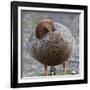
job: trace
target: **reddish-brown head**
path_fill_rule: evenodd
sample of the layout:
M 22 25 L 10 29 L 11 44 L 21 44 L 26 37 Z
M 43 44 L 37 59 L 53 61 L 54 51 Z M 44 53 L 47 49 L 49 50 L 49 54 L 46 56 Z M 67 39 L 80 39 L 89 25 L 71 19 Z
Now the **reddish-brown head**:
M 36 37 L 40 39 L 41 39 L 49 32 L 53 32 L 54 30 L 53 21 L 49 19 L 45 19 L 41 21 L 40 21 L 37 26 L 36 29 Z

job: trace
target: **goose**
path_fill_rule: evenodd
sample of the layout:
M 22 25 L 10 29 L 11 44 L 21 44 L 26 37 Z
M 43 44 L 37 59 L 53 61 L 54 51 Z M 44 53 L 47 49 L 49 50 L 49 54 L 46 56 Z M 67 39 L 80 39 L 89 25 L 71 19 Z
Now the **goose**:
M 66 66 L 65 62 L 68 61 L 73 52 L 75 48 L 75 40 L 73 36 L 72 35 L 71 31 L 64 25 L 59 22 L 56 22 L 50 19 L 42 19 L 44 20 L 40 20 L 36 26 L 35 29 L 35 34 L 31 37 L 30 41 L 29 41 L 31 45 L 29 46 L 31 46 L 30 49 L 30 54 L 31 54 L 33 58 L 39 62 L 44 65 L 45 71 L 45 76 L 48 76 L 48 66 L 52 66 L 51 67 L 62 64 L 63 66 L 63 70 L 65 75 L 66 73 Z

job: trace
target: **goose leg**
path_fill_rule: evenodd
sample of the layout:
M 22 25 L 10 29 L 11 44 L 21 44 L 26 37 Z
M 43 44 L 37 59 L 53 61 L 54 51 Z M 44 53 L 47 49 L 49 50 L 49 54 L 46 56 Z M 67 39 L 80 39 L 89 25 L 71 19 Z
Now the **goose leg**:
M 45 76 L 48 76 L 48 65 L 43 66 L 45 67 Z
M 66 74 L 66 64 L 64 62 L 63 66 L 63 70 L 65 76 Z

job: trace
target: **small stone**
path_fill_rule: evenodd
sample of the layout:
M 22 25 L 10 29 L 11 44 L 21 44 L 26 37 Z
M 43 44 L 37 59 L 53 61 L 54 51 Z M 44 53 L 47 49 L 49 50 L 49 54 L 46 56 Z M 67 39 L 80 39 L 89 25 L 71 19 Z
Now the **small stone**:
M 73 71 L 70 73 L 75 74 L 76 74 L 76 71 Z

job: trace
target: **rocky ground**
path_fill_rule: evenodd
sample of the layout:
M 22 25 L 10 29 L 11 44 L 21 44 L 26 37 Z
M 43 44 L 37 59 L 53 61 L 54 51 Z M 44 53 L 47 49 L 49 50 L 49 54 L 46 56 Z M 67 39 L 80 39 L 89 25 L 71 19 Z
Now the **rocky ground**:
M 58 12 L 56 13 L 52 12 L 54 13 L 45 12 L 41 13 L 43 12 L 36 12 L 26 11 L 22 11 L 21 16 L 21 21 L 22 37 L 22 50 L 21 48 L 22 52 L 22 77 L 28 77 L 39 76 L 43 76 L 45 72 L 44 71 L 44 66 L 40 63 L 36 61 L 36 60 L 32 58 L 28 50 L 28 47 L 29 49 L 27 42 L 28 44 L 28 41 L 33 34 L 35 29 L 35 27 L 39 20 L 40 21 L 41 19 L 48 18 L 54 20 L 55 22 L 59 22 L 66 26 L 70 29 L 72 34 L 74 37 L 76 41 L 76 47 L 75 52 L 69 60 L 70 61 L 66 62 L 67 66 L 67 74 L 66 72 L 67 76 L 69 74 L 78 74 L 79 72 L 79 62 L 80 64 L 79 57 L 79 14 L 75 13 L 58 13 Z M 55 66 L 56 70 L 56 75 L 63 75 L 63 69 L 62 65 L 57 65 L 59 66 Z M 51 75 L 50 70 L 50 65 L 48 68 L 49 75 Z

